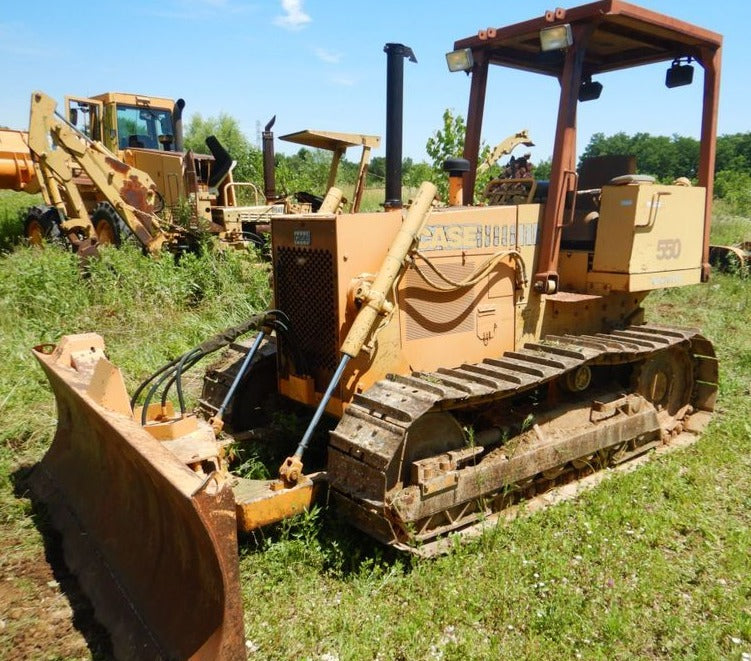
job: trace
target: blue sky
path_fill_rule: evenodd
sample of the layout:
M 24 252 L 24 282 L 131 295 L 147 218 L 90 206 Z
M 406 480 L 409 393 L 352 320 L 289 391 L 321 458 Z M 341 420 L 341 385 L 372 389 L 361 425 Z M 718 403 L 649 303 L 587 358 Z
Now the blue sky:
M 79 5 L 57 1 L 30 0 L 4 4 L 0 19 L 0 55 L 2 59 L 0 125 L 26 128 L 30 93 L 39 88 L 62 102 L 65 94 L 91 95 L 111 90 L 185 99 L 187 117 L 198 111 L 205 117 L 229 113 L 254 143 L 258 126 L 277 114 L 276 136 L 306 128 L 384 134 L 386 57 L 382 47 L 387 42 L 399 42 L 413 48 L 419 63 L 405 63 L 404 155 L 424 160 L 426 139 L 439 127 L 445 107 L 465 115 L 470 80 L 463 73 L 449 74 L 444 56 L 456 39 L 467 37 L 488 26 L 500 26 L 542 15 L 546 10 L 581 3 L 546 0 L 470 0 L 459 4 L 433 0 L 379 0 L 367 3 L 348 0 L 135 0 Z M 599 101 L 581 105 L 579 149 L 583 149 L 593 132 L 646 131 L 654 134 L 698 136 L 701 95 L 701 74 L 690 88 L 665 89 L 663 66 L 603 76 L 604 91 Z M 748 47 L 748 4 L 739 0 L 642 0 L 642 5 L 725 35 L 719 133 L 750 132 L 749 101 L 751 51 Z M 546 77 L 500 70 L 490 76 L 483 140 L 493 145 L 512 133 L 526 127 L 535 141 L 533 162 L 551 156 L 557 97 L 556 82 Z M 296 151 L 296 146 L 277 144 L 280 151 Z M 384 142 L 375 155 L 385 155 Z

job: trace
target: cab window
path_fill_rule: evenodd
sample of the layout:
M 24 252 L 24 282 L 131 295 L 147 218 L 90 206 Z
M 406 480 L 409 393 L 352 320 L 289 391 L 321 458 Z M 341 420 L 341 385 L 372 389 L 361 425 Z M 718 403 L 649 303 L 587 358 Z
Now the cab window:
M 131 147 L 164 150 L 165 146 L 173 141 L 174 137 L 170 111 L 133 106 L 117 105 L 117 123 L 119 146 L 123 150 Z

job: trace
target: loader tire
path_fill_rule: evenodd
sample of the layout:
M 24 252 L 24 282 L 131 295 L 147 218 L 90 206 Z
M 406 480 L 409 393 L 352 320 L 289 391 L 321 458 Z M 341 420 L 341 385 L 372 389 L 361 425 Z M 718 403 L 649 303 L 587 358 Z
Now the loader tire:
M 124 223 L 113 207 L 108 202 L 101 202 L 96 205 L 92 214 L 92 223 L 94 226 L 98 244 L 103 245 L 113 245 L 117 247 L 121 245 L 123 234 L 123 227 Z
M 59 229 L 56 222 L 57 212 L 54 208 L 45 206 L 32 206 L 28 211 L 24 223 L 24 236 L 31 245 L 41 246 L 43 241 L 59 237 Z

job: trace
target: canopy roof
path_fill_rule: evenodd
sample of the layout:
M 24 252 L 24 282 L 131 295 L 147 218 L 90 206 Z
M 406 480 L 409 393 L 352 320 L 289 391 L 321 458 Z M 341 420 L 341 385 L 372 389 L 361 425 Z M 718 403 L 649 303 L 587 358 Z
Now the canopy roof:
M 700 48 L 717 49 L 723 44 L 721 35 L 679 20 L 618 0 L 602 0 L 567 10 L 560 9 L 549 12 L 544 16 L 505 27 L 480 30 L 478 35 L 456 41 L 455 49 L 469 48 L 486 51 L 490 63 L 556 76 L 561 73 L 564 60 L 563 51 L 541 52 L 539 30 L 559 24 L 593 24 L 594 30 L 588 42 L 584 59 L 583 74 L 588 75 L 689 56 L 701 61 Z
M 342 151 L 353 146 L 378 147 L 380 143 L 380 137 L 368 135 L 314 130 L 304 130 L 282 136 L 278 139 L 315 148 L 323 149 L 331 151 Z

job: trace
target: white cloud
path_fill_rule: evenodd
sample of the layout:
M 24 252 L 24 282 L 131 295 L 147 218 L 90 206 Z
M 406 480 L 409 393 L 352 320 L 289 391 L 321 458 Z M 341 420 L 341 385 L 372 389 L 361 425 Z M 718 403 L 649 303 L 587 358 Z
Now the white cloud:
M 324 62 L 328 63 L 333 64 L 339 63 L 342 57 L 340 53 L 334 53 L 321 48 L 316 48 L 314 52 L 317 57 Z
M 299 30 L 312 21 L 311 17 L 305 13 L 302 7 L 302 0 L 281 0 L 281 5 L 285 15 L 277 16 L 274 20 L 274 24 L 280 27 L 291 30 Z

